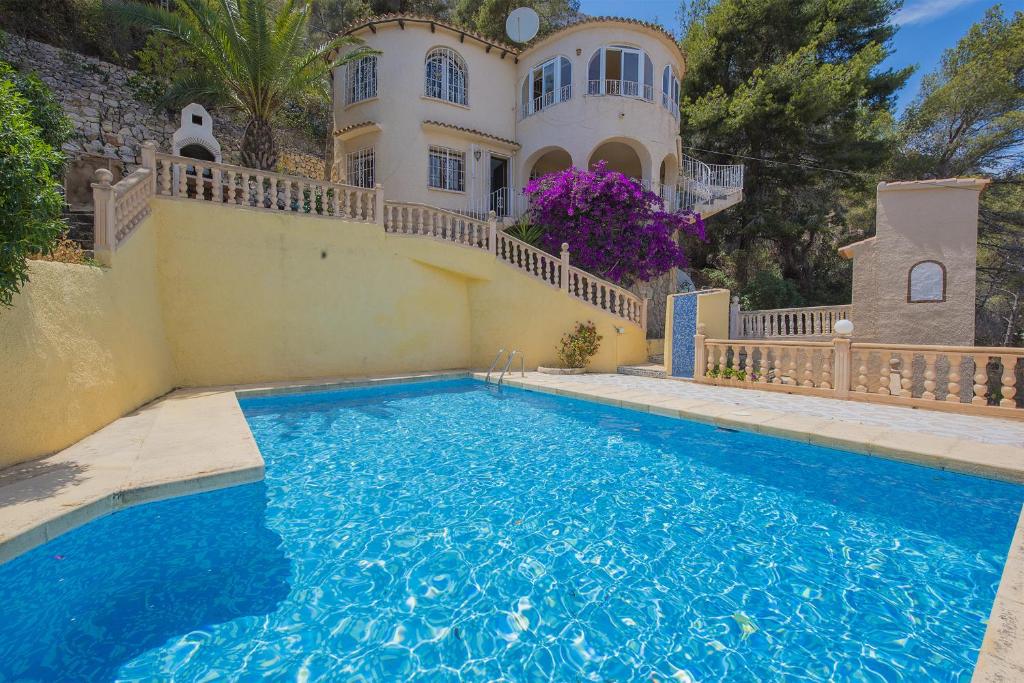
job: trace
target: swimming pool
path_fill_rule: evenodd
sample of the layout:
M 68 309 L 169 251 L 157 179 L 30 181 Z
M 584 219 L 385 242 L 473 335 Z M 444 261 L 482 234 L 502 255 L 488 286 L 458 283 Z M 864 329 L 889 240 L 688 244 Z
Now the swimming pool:
M 468 379 L 339 391 L 242 399 L 241 403 L 266 461 L 265 482 L 133 508 L 91 523 L 0 567 L 0 680 L 208 680 L 216 676 L 311 680 L 707 680 L 844 679 L 969 680 L 1024 494 L 1022 487 L 516 389 L 498 390 Z

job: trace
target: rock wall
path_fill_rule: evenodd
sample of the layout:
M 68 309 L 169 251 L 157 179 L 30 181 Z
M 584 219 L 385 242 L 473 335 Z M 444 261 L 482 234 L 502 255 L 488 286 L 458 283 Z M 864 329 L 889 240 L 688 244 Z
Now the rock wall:
M 156 140 L 159 150 L 169 152 L 171 136 L 179 126 L 178 112 L 159 111 L 135 97 L 131 82 L 137 72 L 120 66 L 6 33 L 0 47 L 0 57 L 22 71 L 34 71 L 52 89 L 75 128 L 75 137 L 63 146 L 71 158 L 96 155 L 123 162 L 129 172 L 140 163 L 140 145 L 146 139 Z M 277 128 L 280 171 L 313 178 L 323 178 L 323 143 L 296 132 Z M 223 112 L 214 112 L 214 135 L 220 142 L 225 163 L 237 164 L 244 123 Z

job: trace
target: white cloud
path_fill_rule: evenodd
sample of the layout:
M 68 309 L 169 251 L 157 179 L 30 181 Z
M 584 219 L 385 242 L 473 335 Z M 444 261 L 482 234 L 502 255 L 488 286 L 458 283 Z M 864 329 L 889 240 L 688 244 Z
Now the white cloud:
M 942 16 L 960 7 L 978 1 L 976 0 L 910 0 L 903 8 L 896 13 L 893 20 L 896 25 L 903 25 L 927 22 Z

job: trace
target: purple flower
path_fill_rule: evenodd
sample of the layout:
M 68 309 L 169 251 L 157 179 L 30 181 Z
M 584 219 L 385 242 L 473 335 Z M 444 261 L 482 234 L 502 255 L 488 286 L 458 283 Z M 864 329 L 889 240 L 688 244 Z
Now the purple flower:
M 608 170 L 605 162 L 601 161 L 588 172 L 574 167 L 531 180 L 523 191 L 529 197 L 532 220 L 546 230 L 541 245 L 552 253 L 557 253 L 562 243 L 567 242 L 575 265 L 619 284 L 630 285 L 638 281 L 649 280 L 673 268 L 687 265 L 686 257 L 677 239 L 678 234 L 692 235 L 706 242 L 705 224 L 700 215 L 690 212 L 667 212 L 661 197 L 644 189 L 637 183 L 618 172 Z

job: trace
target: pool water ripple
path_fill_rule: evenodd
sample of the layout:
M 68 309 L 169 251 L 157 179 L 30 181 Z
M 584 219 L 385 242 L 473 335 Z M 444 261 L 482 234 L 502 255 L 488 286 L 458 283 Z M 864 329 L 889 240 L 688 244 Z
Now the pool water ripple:
M 78 529 L 0 568 L 0 680 L 209 680 L 216 677 L 315 680 L 609 680 L 619 681 L 818 680 L 969 680 L 1024 494 L 1022 487 L 556 397 L 457 381 L 245 399 L 241 403 L 266 460 L 266 482 L 130 509 Z

